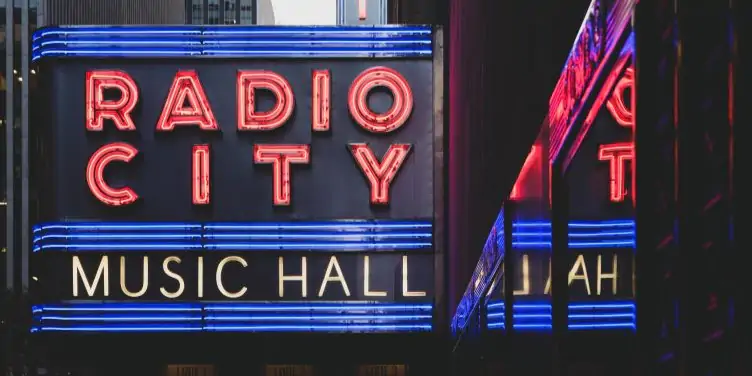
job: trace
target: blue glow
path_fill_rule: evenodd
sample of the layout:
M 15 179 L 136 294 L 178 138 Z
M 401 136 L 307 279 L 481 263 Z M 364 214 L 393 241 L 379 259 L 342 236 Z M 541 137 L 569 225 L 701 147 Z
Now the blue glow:
M 252 26 L 185 26 L 71 26 L 43 28 L 35 32 L 32 39 L 32 62 L 44 57 L 137 57 L 141 58 L 176 57 L 269 57 L 282 58 L 319 57 L 430 57 L 432 53 L 432 30 L 430 26 L 336 26 L 332 27 L 310 26 L 278 26 L 274 27 Z
M 423 303 L 414 304 L 365 302 L 242 302 L 226 303 L 72 303 L 34 306 L 33 310 L 34 332 L 45 331 L 109 332 L 212 331 L 279 332 L 300 331 L 343 332 L 377 332 L 430 331 L 432 327 L 432 305 Z
M 33 251 L 70 251 L 74 252 L 99 251 L 133 251 L 150 250 L 156 251 L 201 250 L 270 251 L 300 250 L 323 251 L 381 251 L 404 250 L 430 250 L 432 246 L 432 222 L 426 221 L 347 220 L 349 221 L 305 222 L 214 223 L 70 223 L 60 223 L 42 224 L 34 227 Z
M 401 325 L 387 325 L 375 324 L 367 325 L 354 324 L 350 325 L 289 325 L 279 326 L 257 325 L 207 325 L 206 331 L 251 332 L 331 332 L 356 331 L 369 332 L 381 332 L 424 331 L 431 331 L 433 327 L 429 324 Z
M 632 301 L 618 301 L 614 302 L 570 303 L 568 309 L 568 329 L 573 330 L 582 330 L 591 329 L 595 330 L 618 329 L 635 329 L 636 323 L 636 307 Z M 520 330 L 550 330 L 552 325 L 552 307 L 551 302 L 517 302 L 514 306 L 514 328 Z M 488 329 L 505 329 L 505 309 L 503 301 L 496 301 L 488 304 L 487 309 Z
M 569 241 L 569 248 L 583 248 L 585 249 L 590 248 L 625 248 L 634 247 L 636 241 L 632 240 L 627 240 L 623 241 L 610 241 L 588 242 L 577 242 Z M 513 241 L 513 245 L 515 248 L 526 249 L 530 249 L 551 248 L 551 242 L 533 242 Z
M 569 247 L 575 249 L 622 248 L 633 248 L 635 244 L 634 220 L 610 220 L 608 221 L 573 221 L 569 223 Z M 551 248 L 551 221 L 520 221 L 513 224 L 513 247 L 521 249 L 541 249 L 545 250 Z
M 592 228 L 619 228 L 630 227 L 634 228 L 635 224 L 634 220 L 608 220 L 604 221 L 592 221 L 588 222 L 582 221 L 573 221 L 569 223 L 569 229 Z M 528 222 L 524 221 L 521 221 L 513 223 L 514 228 L 520 227 L 537 228 L 551 228 L 551 221 L 532 221 Z
M 207 312 L 216 311 L 317 311 L 362 311 L 403 310 L 432 311 L 432 305 L 428 304 L 366 304 L 358 303 L 354 304 L 350 303 L 330 304 L 326 303 L 322 304 L 296 304 L 292 303 L 258 304 L 237 303 L 235 304 L 208 304 L 203 307 Z
M 276 223 L 216 223 L 207 224 L 185 223 L 102 223 L 44 224 L 34 228 L 34 251 L 60 251 L 195 250 L 287 250 L 360 251 L 428 249 L 432 247 L 432 224 L 427 222 L 345 221 L 326 222 Z M 634 236 L 633 221 L 605 221 L 601 222 L 570 222 L 570 248 L 587 249 L 635 247 Z M 539 230 L 550 226 L 550 222 L 517 222 L 513 245 L 521 249 L 551 249 L 550 233 Z M 519 240 L 536 238 L 540 240 Z

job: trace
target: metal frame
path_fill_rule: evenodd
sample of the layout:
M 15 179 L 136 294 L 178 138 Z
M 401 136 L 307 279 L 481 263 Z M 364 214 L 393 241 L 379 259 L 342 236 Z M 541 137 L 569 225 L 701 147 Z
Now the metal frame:
M 445 264 L 446 260 L 445 247 L 446 240 L 445 223 L 445 188 L 444 119 L 443 105 L 445 100 L 444 73 L 444 29 L 436 26 L 433 31 L 433 122 L 433 135 L 434 139 L 433 146 L 434 159 L 433 170 L 434 221 L 433 225 L 434 257 L 434 330 L 442 334 L 448 327 L 448 312 L 445 295 Z
M 6 288 L 10 290 L 14 289 L 15 281 L 14 271 L 15 233 L 14 213 L 15 209 L 14 174 L 15 166 L 14 161 L 15 153 L 14 130 L 15 117 L 14 108 L 14 91 L 15 85 L 14 78 L 14 34 L 15 26 L 13 0 L 6 0 L 6 25 L 5 30 L 6 42 L 6 49 L 5 53 L 6 57 L 6 113 L 5 124 L 6 138 L 6 206 L 6 240 L 7 244 L 6 251 Z

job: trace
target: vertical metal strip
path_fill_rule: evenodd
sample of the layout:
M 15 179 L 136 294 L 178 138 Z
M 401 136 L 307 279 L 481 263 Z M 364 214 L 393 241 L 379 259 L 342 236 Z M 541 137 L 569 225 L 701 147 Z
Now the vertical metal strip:
M 514 276 L 516 275 L 516 256 L 513 244 L 513 229 L 516 216 L 516 202 L 509 200 L 504 203 L 503 221 L 504 247 L 504 312 L 505 334 L 509 337 L 513 334 L 514 330 L 514 292 L 516 289 Z M 507 362 L 515 362 L 513 355 L 503 360 Z
M 30 38 L 29 33 L 29 0 L 22 0 L 21 29 L 21 75 L 22 79 L 21 108 L 21 224 L 19 233 L 21 237 L 21 286 L 24 291 L 28 289 L 29 281 L 29 254 L 30 250 L 29 237 L 30 233 L 29 220 L 29 42 Z
M 445 293 L 446 289 L 445 268 L 446 263 L 445 242 L 446 237 L 445 228 L 445 211 L 444 200 L 445 196 L 444 185 L 445 179 L 444 174 L 445 170 L 444 147 L 444 88 L 443 29 L 437 26 L 433 32 L 433 138 L 433 176 L 434 216 L 433 225 L 435 294 L 434 301 L 434 330 L 444 335 L 449 325 L 450 308 L 446 305 Z
M 560 159 L 552 165 L 551 183 L 552 197 L 551 216 L 552 246 L 551 250 L 552 282 L 551 296 L 552 300 L 553 376 L 568 375 L 568 356 L 566 342 L 566 334 L 568 330 L 568 272 L 570 267 L 568 237 L 569 207 L 569 190 L 565 172 Z
M 7 244 L 6 251 L 6 288 L 10 290 L 14 288 L 14 215 L 14 145 L 14 93 L 15 79 L 13 70 L 14 66 L 14 21 L 13 0 L 6 0 L 6 21 L 5 34 L 6 38 L 5 42 L 6 48 L 6 116 L 5 120 L 6 140 L 6 199 L 7 203 L 6 208 L 6 240 Z
M 219 20 L 216 24 L 223 25 L 225 24 L 225 4 L 226 4 L 224 0 L 220 1 L 218 1 L 218 16 Z
M 241 24 L 241 9 L 243 5 L 242 2 L 242 0 L 237 0 L 235 6 L 235 16 L 236 24 Z
M 388 0 L 378 0 L 379 2 L 380 10 L 379 15 L 380 19 L 379 20 L 379 24 L 388 24 Z

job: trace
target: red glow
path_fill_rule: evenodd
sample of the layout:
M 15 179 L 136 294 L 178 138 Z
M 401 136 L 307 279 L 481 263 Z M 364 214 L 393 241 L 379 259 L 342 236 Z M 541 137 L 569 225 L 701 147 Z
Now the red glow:
M 130 115 L 139 100 L 139 93 L 135 82 L 131 76 L 124 72 L 112 70 L 103 71 L 90 71 L 86 73 L 86 130 L 91 131 L 102 131 L 104 119 L 109 119 L 113 121 L 117 129 L 121 131 L 135 131 L 136 127 Z M 104 100 L 104 92 L 108 89 L 119 91 L 121 97 L 117 100 Z
M 306 164 L 310 163 L 310 146 L 305 144 L 285 145 L 270 145 L 258 144 L 254 146 L 254 162 L 262 164 L 272 164 L 273 172 L 273 203 L 277 206 L 286 206 L 290 205 L 291 199 L 291 164 Z
M 169 91 L 156 127 L 156 131 L 172 131 L 176 125 L 189 125 L 196 124 L 203 130 L 209 130 L 213 131 L 219 129 L 217 121 L 213 113 L 200 81 L 195 71 L 186 70 L 188 71 L 178 71 L 175 76 L 171 87 Z
M 512 200 L 517 200 L 522 199 L 528 196 L 528 192 L 524 192 L 524 189 L 527 177 L 535 165 L 540 163 L 541 159 L 542 150 L 539 145 L 533 145 L 525 161 L 515 184 L 513 187 L 509 198 Z
M 365 20 L 367 19 L 367 15 L 366 0 L 358 0 L 359 19 L 361 20 Z
M 633 68 L 629 67 L 625 71 L 624 75 L 617 83 L 610 98 L 606 104 L 607 108 L 618 124 L 627 127 L 634 127 L 634 120 L 633 111 L 631 108 L 627 108 L 624 97 L 624 92 L 628 89 L 633 90 L 634 80 L 634 73 Z
M 313 101 L 312 108 L 312 127 L 313 131 L 328 131 L 330 128 L 330 109 L 331 87 L 331 76 L 329 70 L 314 70 L 312 79 L 313 83 L 313 88 L 312 97 Z
M 413 105 L 413 97 L 411 89 L 406 79 L 395 70 L 385 67 L 374 67 L 366 70 L 356 77 L 351 85 L 348 95 L 348 105 L 350 113 L 354 120 L 366 130 L 372 133 L 389 133 L 401 127 L 407 120 L 411 114 Z M 391 91 L 393 98 L 393 103 L 390 109 L 382 114 L 376 114 L 369 108 L 367 102 L 370 91 L 377 87 L 385 87 Z
M 599 149 L 599 160 L 609 162 L 610 180 L 610 199 L 614 202 L 622 202 L 627 194 L 625 183 L 626 163 L 633 160 L 633 144 L 630 142 L 624 142 L 604 145 L 601 145 Z
M 238 130 L 249 131 L 267 131 L 281 127 L 292 115 L 294 107 L 294 95 L 290 84 L 284 77 L 274 72 L 261 70 L 253 70 L 251 71 L 238 71 L 236 87 L 237 93 Z M 264 112 L 256 112 L 256 89 L 270 90 L 276 99 L 275 105 L 271 110 Z
M 138 196 L 133 190 L 126 186 L 118 188 L 114 188 L 108 185 L 104 178 L 104 169 L 112 162 L 129 162 L 138 154 L 138 150 L 130 144 L 120 142 L 116 142 L 104 146 L 97 150 L 91 157 L 87 165 L 86 174 L 86 180 L 91 192 L 98 200 L 107 205 L 114 206 L 122 206 L 130 204 L 137 200 Z
M 354 143 L 349 145 L 351 151 L 357 164 L 368 180 L 370 184 L 370 202 L 373 204 L 388 204 L 390 187 L 391 183 L 398 173 L 401 167 L 409 154 L 411 148 L 411 144 L 391 144 L 380 163 L 368 145 L 364 143 Z
M 192 153 L 192 200 L 194 205 L 205 205 L 210 203 L 210 146 L 207 144 L 202 144 L 200 145 L 194 145 Z

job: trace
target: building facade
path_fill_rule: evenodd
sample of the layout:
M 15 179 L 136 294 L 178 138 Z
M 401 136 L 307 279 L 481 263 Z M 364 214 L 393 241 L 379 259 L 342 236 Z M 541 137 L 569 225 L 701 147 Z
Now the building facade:
M 0 112 L 3 148 L 2 161 L 4 182 L 0 191 L 0 208 L 3 226 L 0 263 L 2 287 L 26 287 L 33 279 L 26 273 L 29 249 L 29 234 L 28 215 L 33 206 L 29 201 L 28 189 L 29 143 L 29 104 L 37 85 L 37 72 L 29 68 L 30 58 L 30 35 L 38 28 L 45 25 L 79 24 L 183 24 L 185 20 L 185 8 L 183 0 L 6 0 L 1 3 L 3 16 L 2 38 L 5 55 L 5 64 L 0 81 L 2 96 L 2 106 Z
M 365 25 L 384 24 L 388 23 L 390 0 L 310 0 L 303 2 L 295 0 L 186 0 L 186 24 L 229 25 L 239 24 L 278 25 Z
M 37 24 L 41 26 L 48 25 L 92 25 L 171 24 L 183 24 L 185 20 L 185 10 L 183 0 L 40 0 L 37 15 Z

